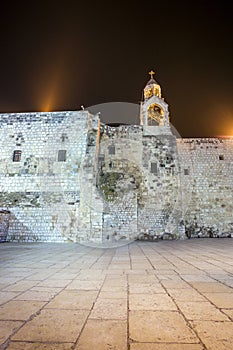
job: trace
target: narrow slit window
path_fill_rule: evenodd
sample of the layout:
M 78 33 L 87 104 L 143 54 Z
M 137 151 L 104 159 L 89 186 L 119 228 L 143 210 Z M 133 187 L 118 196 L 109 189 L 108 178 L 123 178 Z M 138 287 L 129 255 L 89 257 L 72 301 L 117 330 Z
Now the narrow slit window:
M 58 153 L 58 162 L 65 162 L 66 160 L 66 150 L 59 150 Z
M 22 151 L 20 150 L 15 150 L 13 153 L 13 162 L 20 162 L 21 161 Z

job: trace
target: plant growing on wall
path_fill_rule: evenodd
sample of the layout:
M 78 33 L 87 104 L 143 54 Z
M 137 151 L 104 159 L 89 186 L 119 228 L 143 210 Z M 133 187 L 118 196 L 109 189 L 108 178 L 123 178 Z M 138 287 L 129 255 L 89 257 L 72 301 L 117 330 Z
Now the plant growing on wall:
M 117 181 L 123 176 L 122 174 L 117 172 L 113 172 L 109 173 L 109 172 L 106 173 L 100 172 L 99 176 L 98 187 L 102 193 L 106 201 L 112 201 L 117 197 L 117 193 L 116 189 Z

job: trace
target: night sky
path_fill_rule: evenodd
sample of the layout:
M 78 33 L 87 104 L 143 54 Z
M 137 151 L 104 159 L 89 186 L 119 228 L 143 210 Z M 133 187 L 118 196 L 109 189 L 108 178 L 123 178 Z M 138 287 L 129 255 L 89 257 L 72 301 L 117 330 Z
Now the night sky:
M 0 112 L 52 111 L 61 110 L 79 110 L 82 104 L 86 107 L 107 102 L 122 102 L 139 103 L 142 97 L 142 90 L 149 79 L 148 72 L 152 69 L 156 71 L 155 78 L 162 88 L 162 94 L 169 106 L 171 121 L 183 137 L 204 137 L 222 135 L 233 135 L 233 6 L 230 0 L 213 0 L 179 1 L 167 0 L 111 2 L 99 1 L 54 1 L 7 2 L 1 9 L 0 93 Z M 115 117 L 113 121 L 109 115 L 109 122 L 118 122 Z M 126 118 L 125 123 L 135 122 Z

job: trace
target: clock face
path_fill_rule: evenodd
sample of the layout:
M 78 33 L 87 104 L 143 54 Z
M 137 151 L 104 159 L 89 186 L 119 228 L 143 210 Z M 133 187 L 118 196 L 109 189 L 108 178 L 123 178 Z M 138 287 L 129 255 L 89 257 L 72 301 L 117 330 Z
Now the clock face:
M 158 106 L 159 105 L 153 104 L 149 106 L 148 111 L 148 124 L 151 125 L 159 125 L 161 120 L 163 119 L 164 113 L 162 109 Z

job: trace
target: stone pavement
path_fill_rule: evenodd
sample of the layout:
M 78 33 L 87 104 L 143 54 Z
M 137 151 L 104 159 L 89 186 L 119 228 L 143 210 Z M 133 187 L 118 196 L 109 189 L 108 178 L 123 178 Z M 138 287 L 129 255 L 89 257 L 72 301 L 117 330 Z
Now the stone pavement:
M 6 243 L 0 244 L 0 349 L 17 350 L 45 349 L 50 350 L 170 350 L 233 349 L 233 239 L 198 239 L 182 241 L 138 242 L 112 249 L 89 248 L 81 245 L 70 243 L 65 244 L 43 243 L 20 244 Z

